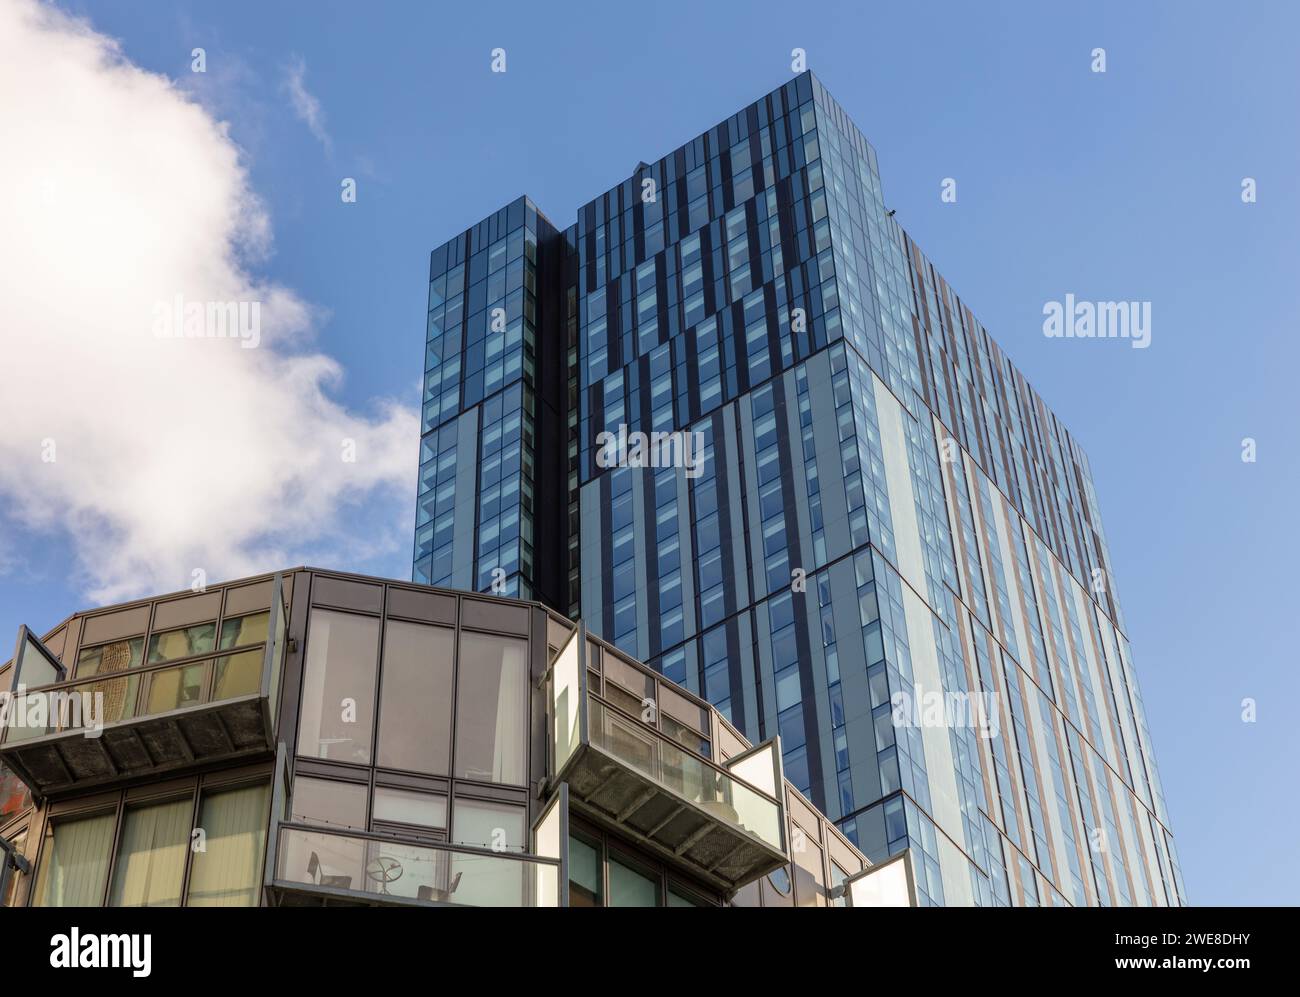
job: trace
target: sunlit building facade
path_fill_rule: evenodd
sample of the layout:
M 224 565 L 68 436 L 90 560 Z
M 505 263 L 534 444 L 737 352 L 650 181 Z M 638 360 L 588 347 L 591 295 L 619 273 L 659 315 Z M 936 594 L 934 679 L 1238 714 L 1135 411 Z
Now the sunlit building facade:
M 582 206 L 567 230 L 554 229 L 524 198 L 433 251 L 415 580 L 538 598 L 710 704 L 752 742 L 780 736 L 785 777 L 873 861 L 910 854 L 920 903 L 964 905 L 1180 905 L 1185 895 L 1086 454 L 885 208 L 875 152 L 813 74 L 804 73 Z M 496 453 L 518 444 L 521 486 L 498 485 Z M 665 443 L 651 454 L 606 445 L 636 432 Z M 504 301 L 505 332 L 490 332 L 494 301 Z M 500 480 L 517 475 L 513 455 Z
M 21 627 L 14 658 L 0 666 L 0 907 L 226 906 L 912 906 L 916 895 L 910 859 L 873 865 L 784 778 L 778 740 L 752 746 L 710 705 L 540 603 L 303 568 L 76 614 L 40 637 Z

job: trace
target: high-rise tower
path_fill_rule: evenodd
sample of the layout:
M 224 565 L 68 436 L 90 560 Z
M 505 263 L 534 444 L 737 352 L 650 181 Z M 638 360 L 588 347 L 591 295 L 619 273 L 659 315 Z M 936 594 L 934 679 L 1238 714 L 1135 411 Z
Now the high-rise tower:
M 433 252 L 414 580 L 541 599 L 708 700 L 754 742 L 780 733 L 786 774 L 875 861 L 911 847 L 921 901 L 954 904 L 1184 904 L 1185 897 L 1086 455 L 885 208 L 874 150 L 816 78 L 806 72 L 579 208 L 576 223 L 559 233 L 523 198 Z M 607 441 L 647 433 L 647 446 L 611 450 Z

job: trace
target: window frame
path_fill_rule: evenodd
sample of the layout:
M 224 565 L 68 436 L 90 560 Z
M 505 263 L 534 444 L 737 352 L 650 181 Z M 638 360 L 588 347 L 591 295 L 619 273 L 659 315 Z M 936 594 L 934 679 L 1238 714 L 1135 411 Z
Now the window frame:
M 27 880 L 27 892 L 29 892 L 34 866 L 25 856 L 26 844 L 30 831 L 29 823 L 21 822 L 6 830 L 6 834 L 0 835 L 0 908 L 7 906 L 4 902 L 11 885 L 17 876 L 25 876 Z M 25 906 L 27 897 L 23 897 L 23 903 L 13 906 Z
M 297 748 L 306 683 L 288 695 L 285 708 L 292 711 L 284 726 L 288 756 L 287 768 L 293 776 L 361 783 L 367 786 L 367 828 L 358 833 L 428 844 L 450 844 L 457 796 L 520 807 L 523 814 L 523 852 L 527 851 L 537 808 L 529 789 L 537 753 L 531 735 L 523 739 L 523 780 L 520 784 L 492 782 L 456 776 L 458 708 L 462 656 L 460 642 L 466 635 L 519 641 L 524 650 L 524 722 L 532 726 L 534 660 L 539 647 L 546 648 L 545 632 L 539 637 L 536 625 L 537 606 L 520 600 L 469 593 L 440 593 L 448 604 L 425 616 L 407 605 L 395 607 L 392 594 L 408 590 L 406 583 L 384 583 L 385 595 L 367 606 L 333 593 L 321 599 L 314 585 L 300 585 L 297 590 L 311 593 L 295 605 L 296 633 L 303 662 L 310 639 L 311 614 L 320 609 L 374 620 L 378 625 L 378 661 L 375 692 L 375 721 L 371 734 L 371 761 L 367 764 L 302 754 Z M 450 720 L 449 772 L 441 775 L 393 768 L 379 764 L 378 748 L 382 722 L 382 690 L 387 668 L 387 626 L 390 621 L 449 630 L 454 636 Z M 375 794 L 381 787 L 443 797 L 446 805 L 445 827 L 437 828 L 375 819 Z M 311 577 L 348 581 L 375 581 L 327 572 L 313 572 Z
M 568 835 L 595 849 L 599 863 L 600 907 L 608 907 L 610 895 L 610 860 L 614 858 L 629 869 L 654 881 L 657 892 L 656 907 L 666 907 L 669 890 L 709 907 L 726 906 L 726 897 L 682 874 L 656 858 L 640 851 L 630 842 L 618 835 L 604 830 L 575 814 L 569 814 Z
M 382 675 L 386 617 L 382 614 L 359 612 L 353 609 L 326 604 L 312 603 L 306 611 L 305 636 L 302 646 L 293 752 L 295 757 L 364 769 L 375 769 L 378 734 L 380 683 Z M 376 623 L 376 642 L 370 706 L 370 726 L 366 761 L 326 757 L 305 753 L 302 747 L 304 708 L 306 704 L 314 619 L 317 613 L 327 613 Z
M 157 786 L 153 793 L 126 788 L 115 791 L 110 795 L 98 794 L 83 801 L 75 801 L 63 812 L 48 816 L 40 829 L 40 839 L 36 855 L 30 861 L 30 881 L 23 906 L 32 907 L 36 898 L 34 887 L 52 841 L 54 829 L 57 825 L 113 814 L 114 827 L 105 878 L 97 908 L 108 909 L 114 880 L 121 857 L 122 836 L 127 810 L 190 799 L 191 809 L 189 832 L 191 837 L 198 824 L 203 800 L 209 795 L 261 785 L 270 786 L 271 770 L 251 771 L 242 768 L 214 772 L 192 777 L 185 784 L 169 783 Z M 187 907 L 195 852 L 188 846 L 180 896 L 180 907 Z M 256 884 L 258 907 L 264 902 L 263 884 L 267 859 L 271 850 L 265 843 Z M 269 792 L 264 835 L 270 835 L 273 793 Z
M 380 646 L 377 667 L 377 680 L 372 755 L 372 761 L 368 767 L 394 773 L 407 773 L 423 777 L 451 779 L 455 763 L 457 699 L 460 658 L 460 629 L 454 625 L 424 621 L 418 621 L 384 615 L 380 617 Z M 383 742 L 384 688 L 388 678 L 389 623 L 410 627 L 420 627 L 450 635 L 451 644 L 450 679 L 447 691 L 446 718 L 446 762 L 445 771 L 400 768 L 380 763 L 380 753 Z

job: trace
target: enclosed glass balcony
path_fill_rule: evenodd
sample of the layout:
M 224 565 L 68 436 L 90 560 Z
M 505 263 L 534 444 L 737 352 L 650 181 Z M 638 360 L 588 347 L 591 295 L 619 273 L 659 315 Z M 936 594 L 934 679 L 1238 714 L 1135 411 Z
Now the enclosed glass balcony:
M 282 906 L 397 905 L 410 906 L 445 905 L 511 907 L 556 907 L 559 860 L 447 846 L 415 844 L 357 832 L 341 833 L 314 827 L 283 825 L 278 830 L 274 879 L 270 885 L 271 901 Z
M 12 685 L 5 693 L 4 723 L 0 733 L 0 759 L 39 796 L 112 784 L 121 780 L 187 768 L 198 764 L 264 755 L 274 751 L 274 718 L 285 646 L 285 612 L 276 578 L 266 640 L 226 647 L 219 651 L 67 680 L 63 667 L 25 627 L 21 628 Z
M 691 750 L 589 690 L 584 630 L 581 626 L 556 657 L 548 675 L 552 730 L 551 784 L 568 783 L 571 806 L 634 837 L 670 861 L 726 890 L 734 890 L 788 862 L 779 744 L 775 738 L 721 765 Z

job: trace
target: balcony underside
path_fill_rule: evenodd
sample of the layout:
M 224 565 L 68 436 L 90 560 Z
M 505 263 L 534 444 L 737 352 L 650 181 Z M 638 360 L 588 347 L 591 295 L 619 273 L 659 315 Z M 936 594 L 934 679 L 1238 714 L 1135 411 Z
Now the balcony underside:
M 569 785 L 570 805 L 600 822 L 630 836 L 671 862 L 729 892 L 733 891 L 785 865 L 788 860 L 783 854 L 736 826 L 736 814 L 725 803 L 701 804 L 690 802 L 649 777 L 613 758 L 593 745 L 582 746 L 566 768 L 563 778 Z
M 46 796 L 112 785 L 141 777 L 150 777 L 212 763 L 273 754 L 273 741 L 268 720 L 267 700 L 259 696 L 248 696 L 105 725 L 99 737 L 87 737 L 80 729 L 0 744 L 0 759 L 25 781 L 35 794 Z
M 404 897 L 394 896 L 388 897 L 347 889 L 332 888 L 307 884 L 277 882 L 268 888 L 268 897 L 271 905 L 278 907 L 422 907 L 457 906 Z

